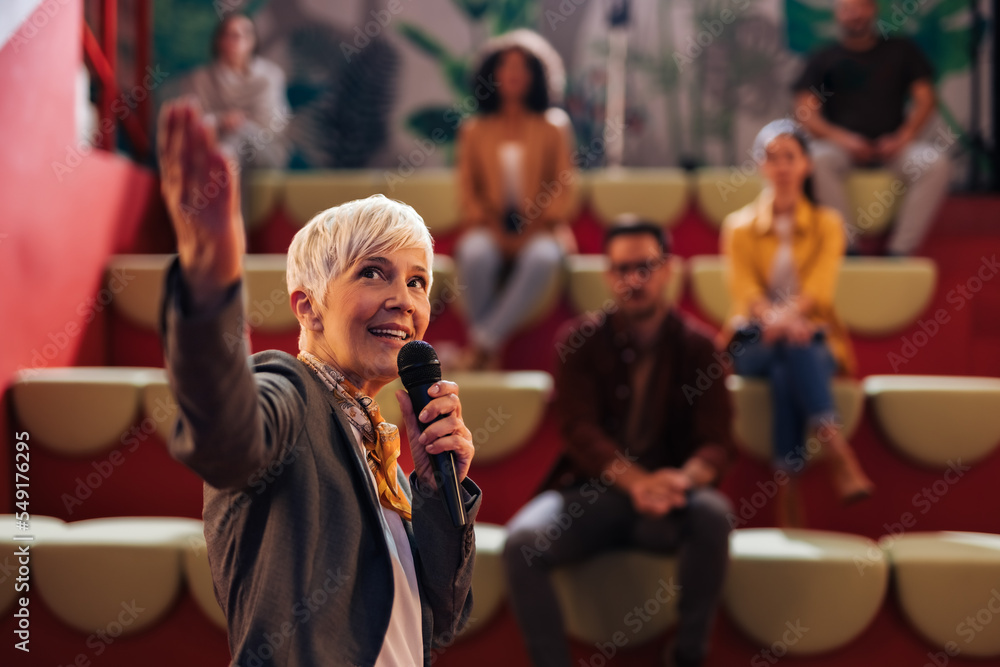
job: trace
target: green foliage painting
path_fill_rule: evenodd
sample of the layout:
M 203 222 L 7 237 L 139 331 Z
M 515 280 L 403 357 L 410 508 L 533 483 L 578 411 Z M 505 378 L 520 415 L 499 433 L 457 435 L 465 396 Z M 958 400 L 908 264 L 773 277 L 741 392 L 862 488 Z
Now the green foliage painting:
M 472 43 L 479 45 L 489 37 L 502 34 L 518 28 L 533 28 L 537 22 L 538 1 L 533 0 L 452 0 L 468 19 L 473 36 Z M 445 81 L 457 100 L 467 95 L 472 72 L 474 53 L 456 54 L 420 27 L 408 22 L 400 22 L 398 32 L 418 49 L 438 63 Z M 442 144 L 452 146 L 458 129 L 449 120 L 456 111 L 455 107 L 437 105 L 419 108 L 409 115 L 406 122 L 409 130 L 421 138 L 443 137 Z

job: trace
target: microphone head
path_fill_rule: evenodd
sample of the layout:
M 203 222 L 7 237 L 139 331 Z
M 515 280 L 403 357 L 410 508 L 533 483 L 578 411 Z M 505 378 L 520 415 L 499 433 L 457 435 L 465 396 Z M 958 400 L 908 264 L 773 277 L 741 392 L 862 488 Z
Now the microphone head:
M 433 347 L 427 342 L 420 340 L 414 340 L 404 345 L 399 351 L 397 358 L 397 364 L 399 375 L 404 386 L 408 391 L 413 387 L 433 383 L 441 380 L 441 371 L 439 359 Z

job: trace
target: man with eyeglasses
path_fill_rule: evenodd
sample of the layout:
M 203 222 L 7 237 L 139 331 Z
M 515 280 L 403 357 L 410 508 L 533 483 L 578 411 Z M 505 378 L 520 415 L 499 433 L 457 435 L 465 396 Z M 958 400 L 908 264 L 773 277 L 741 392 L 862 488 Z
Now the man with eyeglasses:
M 731 409 L 723 368 L 709 332 L 683 318 L 669 303 L 664 293 L 671 279 L 668 242 L 660 226 L 629 217 L 618 220 L 606 235 L 604 247 L 609 264 L 605 276 L 613 297 L 602 312 L 589 313 L 569 325 L 559 344 L 556 408 L 566 449 L 546 483 L 547 490 L 532 500 L 510 521 L 504 556 L 510 585 L 512 606 L 535 666 L 570 667 L 571 658 L 558 601 L 550 576 L 552 569 L 612 550 L 631 549 L 678 555 L 679 615 L 676 637 L 665 653 L 664 664 L 685 667 L 703 664 L 728 558 L 731 504 L 715 487 L 732 456 Z

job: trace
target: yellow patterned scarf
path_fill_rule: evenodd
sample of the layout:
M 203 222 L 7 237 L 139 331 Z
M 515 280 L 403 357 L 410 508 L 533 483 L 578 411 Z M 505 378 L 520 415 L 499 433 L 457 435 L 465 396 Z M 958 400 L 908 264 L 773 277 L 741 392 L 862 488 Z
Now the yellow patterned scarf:
M 340 407 L 354 426 L 361 432 L 368 465 L 376 479 L 380 504 L 388 509 L 395 511 L 406 520 L 411 520 L 411 505 L 400 489 L 397 478 L 397 461 L 400 454 L 400 439 L 397 427 L 385 421 L 381 415 L 377 404 L 372 398 L 365 395 L 338 371 L 309 352 L 301 351 L 297 358 L 314 371 L 335 396 Z

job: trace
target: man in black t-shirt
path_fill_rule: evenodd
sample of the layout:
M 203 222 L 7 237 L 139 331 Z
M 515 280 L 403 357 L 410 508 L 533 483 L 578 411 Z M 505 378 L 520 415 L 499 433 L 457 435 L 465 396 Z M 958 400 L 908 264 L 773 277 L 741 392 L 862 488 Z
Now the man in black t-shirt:
M 796 114 L 815 139 L 812 149 L 816 195 L 821 202 L 838 209 L 844 218 L 851 246 L 860 230 L 871 224 L 875 212 L 860 208 L 850 211 L 844 182 L 852 167 L 882 167 L 892 171 L 897 179 L 889 191 L 875 195 L 880 206 L 891 206 L 907 186 L 887 248 L 889 255 L 911 255 L 922 241 L 948 188 L 949 162 L 946 153 L 953 140 L 949 133 L 929 142 L 918 139 L 936 105 L 932 67 L 915 43 L 892 33 L 899 30 L 894 22 L 884 21 L 875 30 L 876 0 L 836 0 L 835 16 L 842 33 L 841 41 L 814 54 L 794 86 L 797 110 L 819 109 L 819 113 Z

